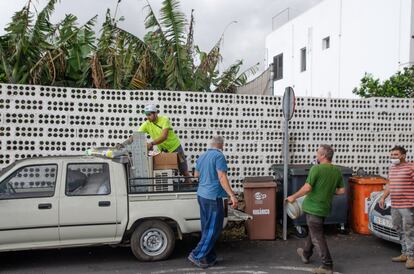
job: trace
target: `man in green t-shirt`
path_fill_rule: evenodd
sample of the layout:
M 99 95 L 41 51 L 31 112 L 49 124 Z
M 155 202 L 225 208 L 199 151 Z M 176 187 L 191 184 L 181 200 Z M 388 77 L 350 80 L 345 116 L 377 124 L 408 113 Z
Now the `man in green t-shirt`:
M 177 153 L 178 157 L 179 165 L 179 170 L 182 176 L 190 177 L 187 163 L 185 154 L 178 137 L 175 133 L 167 116 L 158 115 L 158 111 L 155 105 L 150 104 L 150 105 L 145 106 L 144 111 L 147 120 L 141 124 L 138 130 L 140 132 L 145 132 L 151 137 L 152 141 L 146 144 L 149 151 L 156 145 L 161 151 L 166 152 L 173 152 Z M 133 142 L 132 135 L 127 140 L 122 143 L 117 145 L 117 148 L 120 148 Z M 191 182 L 188 178 L 186 182 Z
M 317 149 L 316 158 L 319 164 L 312 167 L 309 172 L 308 176 L 304 185 L 300 190 L 287 198 L 287 202 L 293 202 L 298 198 L 306 195 L 302 206 L 303 210 L 306 214 L 306 219 L 309 230 L 308 236 L 306 240 L 304 248 L 298 248 L 297 252 L 303 263 L 309 263 L 309 260 L 313 253 L 313 249 L 316 245 L 319 249 L 319 254 L 323 263 L 319 268 L 313 269 L 313 273 L 333 273 L 333 262 L 323 232 L 323 226 L 325 218 L 330 214 L 333 195 L 345 194 L 345 188 L 340 169 L 332 164 L 332 160 L 334 152 L 330 145 L 322 145 Z

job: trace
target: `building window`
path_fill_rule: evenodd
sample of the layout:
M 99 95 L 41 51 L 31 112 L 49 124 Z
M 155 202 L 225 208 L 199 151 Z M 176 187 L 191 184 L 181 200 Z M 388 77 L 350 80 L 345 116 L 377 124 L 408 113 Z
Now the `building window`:
M 300 61 L 301 59 L 300 67 L 300 71 L 302 72 L 306 71 L 306 47 L 300 50 Z
M 283 53 L 276 56 L 274 56 L 273 61 L 273 71 L 274 75 L 273 78 L 275 81 L 283 78 Z
M 329 48 L 330 48 L 330 38 L 329 36 L 325 38 L 322 40 L 322 49 L 325 50 Z

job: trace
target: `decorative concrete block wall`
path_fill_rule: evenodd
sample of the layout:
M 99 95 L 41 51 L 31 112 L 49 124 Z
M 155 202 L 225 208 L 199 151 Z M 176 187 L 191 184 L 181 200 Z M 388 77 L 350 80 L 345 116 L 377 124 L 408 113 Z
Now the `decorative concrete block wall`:
M 168 115 L 176 132 L 181 139 L 191 168 L 199 155 L 207 149 L 209 140 L 215 133 L 225 137 L 226 141 L 225 151 L 230 167 L 229 175 L 233 189 L 242 190 L 241 184 L 245 176 L 270 175 L 270 164 L 282 163 L 283 118 L 281 108 L 281 97 L 265 96 L 192 92 L 152 91 L 123 91 L 1 84 L 0 93 L 0 169 L 14 161 L 32 156 L 66 154 L 83 154 L 84 150 L 90 147 L 111 146 L 126 139 L 145 119 L 142 113 L 143 107 L 150 102 L 158 105 L 161 115 Z M 356 170 L 362 166 L 367 172 L 385 176 L 388 168 L 389 149 L 397 144 L 407 147 L 412 160 L 414 135 L 414 99 L 373 98 L 357 100 L 317 98 L 297 98 L 296 114 L 289 124 L 290 130 L 289 148 L 291 153 L 291 163 L 310 163 L 319 144 L 323 143 L 332 144 L 336 151 L 335 163 L 351 167 Z

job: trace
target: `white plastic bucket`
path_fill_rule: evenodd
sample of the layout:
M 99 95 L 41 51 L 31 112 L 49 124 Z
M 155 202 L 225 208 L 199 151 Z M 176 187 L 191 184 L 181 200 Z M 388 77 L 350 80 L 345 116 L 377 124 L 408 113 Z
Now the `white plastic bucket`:
M 292 219 L 296 219 L 300 217 L 303 213 L 302 207 L 303 201 L 304 200 L 306 196 L 302 196 L 292 203 L 288 202 L 286 204 L 287 215 Z

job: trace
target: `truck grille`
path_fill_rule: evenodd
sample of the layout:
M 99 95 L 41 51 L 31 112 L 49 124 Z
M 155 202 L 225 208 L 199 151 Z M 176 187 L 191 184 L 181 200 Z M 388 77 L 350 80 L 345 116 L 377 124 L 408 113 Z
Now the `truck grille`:
M 400 238 L 399 237 L 397 233 L 396 230 L 380 225 L 373 223 L 373 228 L 375 231 L 388 236 L 396 238 Z

